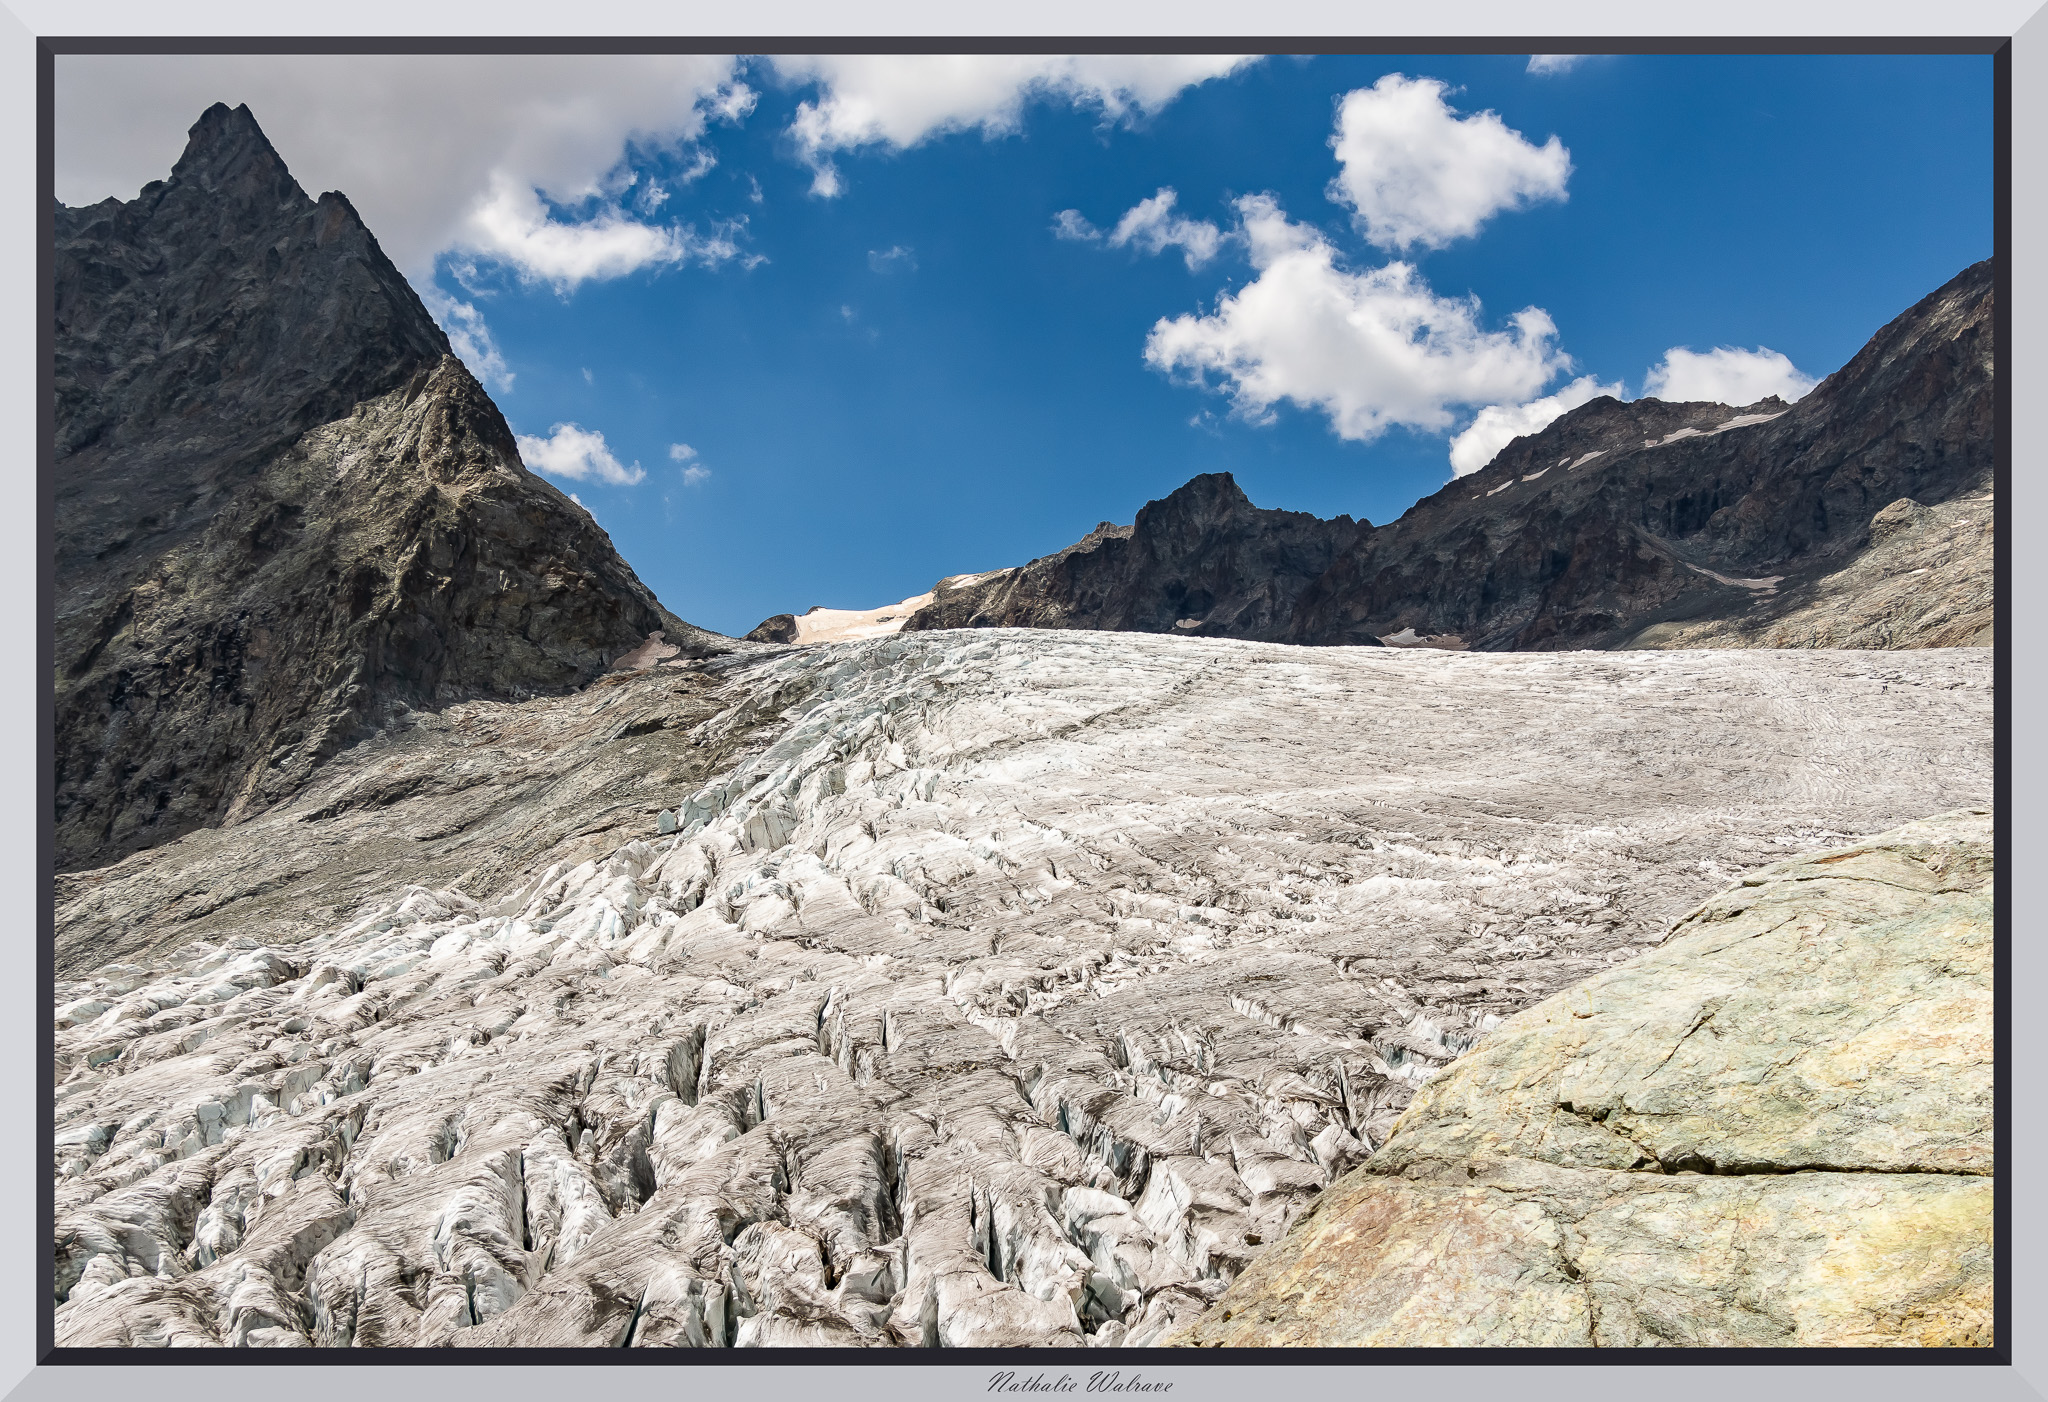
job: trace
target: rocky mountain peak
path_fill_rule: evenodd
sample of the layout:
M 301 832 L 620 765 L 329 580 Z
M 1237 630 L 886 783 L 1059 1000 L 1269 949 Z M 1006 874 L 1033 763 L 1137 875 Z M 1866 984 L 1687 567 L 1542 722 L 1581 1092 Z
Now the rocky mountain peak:
M 1139 514 L 1203 507 L 1213 510 L 1235 510 L 1256 509 L 1229 471 L 1197 475 L 1158 501 L 1148 503 Z
M 132 199 L 56 211 L 55 468 L 58 864 L 87 867 L 212 823 L 237 821 L 292 793 L 317 765 L 401 712 L 472 698 L 555 694 L 586 683 L 657 630 L 691 654 L 721 646 L 661 608 L 585 512 L 523 467 L 504 420 L 344 195 L 307 197 L 246 107 L 212 106 L 201 116 L 173 173 Z
M 1935 389 L 1940 377 L 1989 381 L 1992 348 L 1991 327 L 1996 271 L 1988 259 L 1969 266 L 1884 325 L 1846 365 L 1821 381 L 1797 406 L 1803 416 L 1869 411 L 1903 388 L 1910 390 L 1915 401 Z
M 81 566 L 95 571 L 130 545 L 203 526 L 206 503 L 249 462 L 370 397 L 387 392 L 450 352 L 449 341 L 343 196 L 307 197 L 247 110 L 216 104 L 201 118 L 170 180 L 149 185 L 136 199 L 56 211 L 57 403 L 58 501 L 60 591 Z M 147 474 L 117 469 L 120 485 L 102 479 L 105 465 L 140 452 L 151 464 Z M 165 419 L 181 425 L 176 435 L 160 431 Z
M 957 627 L 1018 626 L 1086 628 L 1264 639 L 1285 623 L 1294 598 L 1350 544 L 1364 525 L 1345 515 L 1326 521 L 1305 513 L 1257 508 L 1229 472 L 1200 474 L 1170 493 L 1143 506 L 1130 526 L 1102 525 L 1074 545 L 1017 569 L 996 572 L 965 588 L 941 592 L 904 625 L 906 632 Z
M 1710 401 L 1667 401 L 1649 397 L 1626 401 L 1603 395 L 1572 409 L 1541 430 L 1509 441 L 1484 468 L 1447 486 L 1443 493 L 1457 495 L 1465 489 L 1459 484 L 1484 483 L 1489 488 L 1523 474 L 1585 466 L 1597 457 L 1629 452 L 1720 430 L 1762 422 L 1791 408 L 1776 395 L 1742 407 Z
M 169 184 L 199 190 L 219 200 L 255 201 L 266 196 L 281 204 L 302 201 L 307 197 L 245 104 L 231 108 L 222 102 L 210 106 L 189 130 L 187 147 L 173 168 Z

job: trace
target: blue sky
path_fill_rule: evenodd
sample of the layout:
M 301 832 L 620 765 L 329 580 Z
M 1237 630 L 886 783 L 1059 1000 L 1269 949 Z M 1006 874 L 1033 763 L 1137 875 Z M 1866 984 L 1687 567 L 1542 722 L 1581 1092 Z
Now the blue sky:
M 1213 77 L 935 72 L 926 93 L 916 72 L 709 60 L 614 81 L 598 71 L 558 77 L 545 105 L 471 118 L 542 134 L 426 153 L 319 150 L 313 132 L 335 126 L 319 77 L 238 97 L 216 68 L 157 85 L 166 112 L 205 90 L 250 105 L 309 190 L 346 189 L 485 375 L 534 466 L 577 495 L 665 604 L 691 621 L 732 633 L 808 605 L 865 608 L 920 592 L 941 576 L 1017 563 L 1057 549 L 1202 472 L 1231 470 L 1258 505 L 1389 520 L 1451 477 L 1451 446 L 1483 410 L 1501 435 L 1602 389 L 1681 391 L 1782 385 L 1788 396 L 1835 369 L 1889 318 L 1991 249 L 1991 60 L 1987 57 L 1597 57 L 1533 72 L 1527 55 L 1262 58 Z M 91 155 L 96 134 L 64 112 L 126 76 L 99 59 L 59 87 L 60 198 L 134 193 Z M 1400 328 L 1406 346 L 1344 331 L 1344 314 Z M 433 198 L 406 196 L 408 160 Z

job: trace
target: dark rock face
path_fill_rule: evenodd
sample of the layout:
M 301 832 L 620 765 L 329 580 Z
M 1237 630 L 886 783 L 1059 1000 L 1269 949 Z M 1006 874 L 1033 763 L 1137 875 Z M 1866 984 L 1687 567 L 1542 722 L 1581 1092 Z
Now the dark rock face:
M 291 793 L 316 764 L 402 708 L 559 692 L 585 683 L 658 629 L 696 655 L 718 644 L 660 608 L 584 510 L 522 467 L 506 423 L 342 196 L 306 197 L 245 109 L 215 105 L 200 119 L 170 180 L 147 187 L 136 201 L 57 210 L 56 813 L 59 868 L 95 865 L 210 823 L 232 822 Z
M 1369 526 L 1344 515 L 1327 521 L 1309 514 L 1256 508 L 1227 473 L 1198 476 L 1165 498 L 1147 504 L 1128 528 L 1104 523 L 1074 546 L 1016 569 L 997 572 L 967 587 L 943 593 L 904 624 L 905 631 L 968 627 L 1048 627 L 1151 632 L 1272 640 L 1286 627 L 1296 596 Z
M 1973 266 L 1883 328 L 1850 363 L 1789 409 L 1775 401 L 1745 407 L 1594 400 L 1537 434 L 1516 440 L 1480 472 L 1452 483 L 1390 525 L 1366 534 L 1299 598 L 1284 637 L 1300 643 L 1357 644 L 1412 628 L 1417 635 L 1456 636 L 1475 649 L 1616 647 L 1661 624 L 1751 615 L 1769 595 L 1836 574 L 1870 543 L 1872 516 L 1901 497 L 1931 506 L 1989 487 L 1993 461 L 1991 267 Z
M 56 209 L 56 435 L 60 617 L 120 574 L 135 574 L 170 540 L 205 527 L 219 501 L 304 432 L 402 384 L 449 352 L 448 341 L 340 193 L 308 200 L 246 110 L 216 105 L 201 116 L 169 181 L 151 183 L 135 201 Z
M 794 614 L 784 613 L 771 616 L 745 635 L 746 640 L 766 643 L 791 644 L 797 640 L 797 626 Z

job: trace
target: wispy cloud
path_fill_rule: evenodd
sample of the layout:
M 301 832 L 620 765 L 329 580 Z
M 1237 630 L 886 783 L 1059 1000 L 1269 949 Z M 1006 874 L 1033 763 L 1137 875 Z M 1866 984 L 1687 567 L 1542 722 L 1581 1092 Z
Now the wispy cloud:
M 918 265 L 914 250 L 904 245 L 893 245 L 885 251 L 869 250 L 867 256 L 868 263 L 872 271 L 881 274 L 887 274 L 898 270 L 915 271 Z
M 992 138 L 1017 131 L 1025 103 L 1036 97 L 1097 110 L 1113 122 L 1161 109 L 1188 87 L 1235 71 L 1256 56 L 1216 55 L 983 55 L 828 55 L 777 57 L 771 62 L 786 82 L 818 84 L 819 96 L 801 104 L 788 131 L 813 174 L 812 193 L 827 198 L 840 194 L 844 183 L 832 159 L 835 154 L 867 146 L 907 148 L 936 135 L 975 129 Z
M 668 452 L 670 459 L 682 466 L 681 477 L 685 486 L 696 486 L 714 474 L 702 464 L 695 449 L 684 443 L 670 444 Z
M 1530 56 L 1525 70 L 1531 74 L 1547 76 L 1558 75 L 1568 72 L 1583 62 L 1587 56 L 1580 54 L 1539 54 Z
M 1096 241 L 1102 237 L 1102 232 L 1081 215 L 1078 209 L 1069 208 L 1056 212 L 1052 227 L 1057 238 L 1075 241 Z
M 698 100 L 697 106 L 709 119 L 732 124 L 740 124 L 752 113 L 758 102 L 758 93 L 743 82 L 733 79 L 722 83 L 715 89 Z
M 1175 246 L 1181 248 L 1187 268 L 1194 271 L 1214 258 L 1228 236 L 1214 223 L 1186 218 L 1173 213 L 1177 195 L 1171 187 L 1162 187 L 1152 196 L 1127 211 L 1105 235 L 1074 209 L 1061 210 L 1055 217 L 1053 229 L 1057 237 L 1072 240 L 1105 242 L 1109 247 L 1134 246 L 1143 252 L 1155 255 Z

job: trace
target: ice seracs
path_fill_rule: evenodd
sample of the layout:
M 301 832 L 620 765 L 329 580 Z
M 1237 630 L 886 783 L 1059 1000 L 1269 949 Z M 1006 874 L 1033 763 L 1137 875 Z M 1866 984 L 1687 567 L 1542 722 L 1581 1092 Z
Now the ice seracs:
M 56 987 L 56 1341 L 69 1345 L 1147 1345 L 1200 1314 L 1333 1180 L 1383 1141 L 1407 1100 L 1500 1019 L 1648 947 L 1731 871 L 1991 794 L 1988 654 L 1678 653 L 1481 655 L 1418 649 L 1317 649 L 1152 635 L 992 630 L 921 633 L 691 663 L 719 681 L 720 707 L 689 730 L 693 744 L 754 735 L 734 766 L 657 801 L 678 826 L 481 890 L 386 885 L 304 942 L 270 947 L 232 938 L 145 953 Z M 523 702 L 539 724 L 578 697 Z

